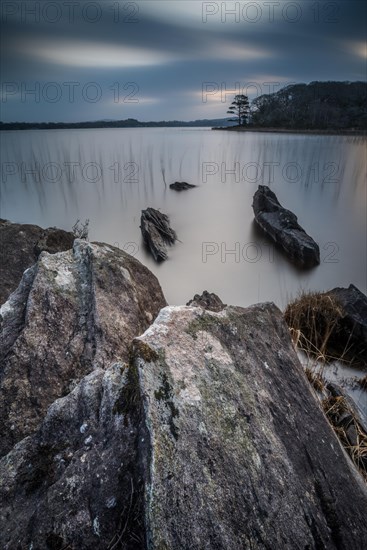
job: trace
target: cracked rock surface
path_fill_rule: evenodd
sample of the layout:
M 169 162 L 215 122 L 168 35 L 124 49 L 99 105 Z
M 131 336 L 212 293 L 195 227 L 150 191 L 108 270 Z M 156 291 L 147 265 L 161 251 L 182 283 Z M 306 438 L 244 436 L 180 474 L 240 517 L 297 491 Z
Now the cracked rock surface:
M 12 223 L 6 220 L 0 219 L 0 304 L 4 303 L 12 292 L 16 289 L 22 277 L 24 270 L 30 267 L 36 262 L 39 255 L 42 251 L 46 251 L 50 253 L 54 253 L 71 249 L 75 238 L 73 233 L 56 228 L 52 228 L 44 229 L 36 225 Z
M 5 550 L 22 549 L 59 549 L 122 548 L 136 550 L 144 547 L 143 487 L 139 472 L 138 439 L 140 418 L 139 401 L 128 389 L 129 371 L 128 365 L 132 338 L 146 329 L 166 303 L 157 279 L 139 262 L 127 254 L 107 245 L 75 240 L 73 250 L 53 255 L 43 252 L 35 265 L 25 272 L 18 288 L 1 308 L 0 405 L 1 440 L 0 479 L 0 547 Z
M 26 271 L 18 288 L 1 308 L 0 359 L 0 456 L 4 455 L 19 441 L 36 430 L 50 405 L 54 400 L 68 394 L 85 375 L 97 368 L 106 368 L 114 361 L 127 362 L 131 340 L 146 329 L 166 303 L 157 279 L 139 262 L 124 252 L 106 245 L 76 240 L 73 250 L 52 255 L 42 252 L 35 266 Z
M 153 325 L 135 341 L 135 364 L 139 374 L 144 404 L 144 417 L 149 436 L 151 458 L 147 468 L 146 512 L 148 547 L 156 549 L 185 550 L 220 549 L 274 549 L 365 548 L 367 544 L 365 513 L 367 506 L 367 488 L 350 462 L 316 402 L 291 343 L 290 337 L 280 311 L 272 304 L 262 304 L 244 309 L 229 307 L 218 313 L 195 307 L 168 307 L 163 309 Z
M 271 302 L 245 308 L 225 306 L 216 295 L 205 292 L 187 306 L 167 306 L 157 279 L 134 258 L 109 245 L 76 240 L 72 250 L 51 255 L 43 251 L 34 266 L 30 267 L 0 312 L 0 548 L 6 550 L 267 550 L 351 550 L 367 548 L 367 491 L 365 483 L 340 445 L 313 394 L 295 352 L 282 314 Z
M 107 549 L 117 542 L 123 530 L 124 548 L 130 550 L 143 548 L 144 537 L 142 505 L 138 497 L 141 487 L 137 466 L 137 436 L 138 418 L 136 414 L 125 414 L 120 407 L 126 384 L 126 366 L 117 363 L 104 370 L 98 368 L 83 378 L 69 395 L 54 401 L 36 433 L 23 439 L 5 456 L 0 460 L 0 499 L 2 503 L 0 517 L 0 541 L 2 550 L 25 549 L 55 549 L 68 548 L 74 550 L 96 548 Z

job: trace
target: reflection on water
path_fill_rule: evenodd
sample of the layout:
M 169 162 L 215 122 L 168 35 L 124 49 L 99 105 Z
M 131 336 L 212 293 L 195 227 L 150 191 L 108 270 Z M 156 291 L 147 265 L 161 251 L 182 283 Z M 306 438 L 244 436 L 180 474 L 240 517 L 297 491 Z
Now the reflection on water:
M 90 218 L 90 240 L 105 241 L 133 253 L 158 276 L 169 304 L 185 304 L 195 293 L 207 289 L 218 294 L 224 302 L 244 306 L 259 301 L 273 301 L 281 307 L 301 290 L 323 290 L 352 283 L 366 293 L 366 138 L 358 137 L 250 133 L 244 134 L 204 129 L 106 129 L 2 132 L 1 137 L 2 169 L 1 194 L 1 217 L 15 221 L 71 229 L 76 220 Z M 271 245 L 253 223 L 252 197 L 259 184 L 270 185 L 283 205 L 296 213 L 301 224 L 320 245 L 321 265 L 312 271 L 301 272 L 292 266 L 282 254 Z M 168 213 L 181 241 L 169 250 L 169 261 L 156 265 L 142 245 L 139 226 L 141 210 L 149 205 Z M 168 185 L 179 179 L 198 185 L 196 189 L 180 193 L 170 190 Z

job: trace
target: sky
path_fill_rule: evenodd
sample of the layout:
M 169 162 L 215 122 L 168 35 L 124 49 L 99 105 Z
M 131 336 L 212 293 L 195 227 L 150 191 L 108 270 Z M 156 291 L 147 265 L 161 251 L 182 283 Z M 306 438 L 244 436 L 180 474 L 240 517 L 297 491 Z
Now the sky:
M 334 1 L 300 0 L 293 2 L 278 0 L 223 2 L 192 0 L 142 0 L 128 1 L 106 0 L 95 1 L 79 0 L 27 1 L 1 0 L 1 120 L 5 122 L 23 121 L 27 122 L 58 121 L 68 122 L 135 118 L 141 121 L 210 119 L 227 117 L 226 112 L 236 93 L 243 93 L 251 99 L 293 83 L 331 80 L 346 81 L 367 81 L 366 27 L 367 15 L 366 1 Z

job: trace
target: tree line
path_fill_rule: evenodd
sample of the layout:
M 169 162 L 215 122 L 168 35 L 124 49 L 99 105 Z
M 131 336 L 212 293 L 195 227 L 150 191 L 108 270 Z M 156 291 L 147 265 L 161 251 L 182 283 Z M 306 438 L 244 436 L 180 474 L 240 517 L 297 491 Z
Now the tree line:
M 227 113 L 233 115 L 232 122 L 237 122 L 238 126 L 250 125 L 256 127 L 265 127 L 303 129 L 341 129 L 346 128 L 367 129 L 367 84 L 363 82 L 333 82 L 312 82 L 308 84 L 298 84 L 286 86 L 277 92 L 260 96 L 253 100 L 251 106 L 248 97 L 242 94 L 236 95 Z

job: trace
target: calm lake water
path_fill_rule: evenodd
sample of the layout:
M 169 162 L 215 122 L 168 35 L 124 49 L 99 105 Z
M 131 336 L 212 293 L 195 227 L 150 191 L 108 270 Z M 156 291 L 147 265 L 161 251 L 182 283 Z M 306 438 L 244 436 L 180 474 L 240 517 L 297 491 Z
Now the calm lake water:
M 77 219 L 90 219 L 90 239 L 110 243 L 133 254 L 158 276 L 169 304 L 184 304 L 196 293 L 205 289 L 217 293 L 225 303 L 245 306 L 260 301 L 271 300 L 282 307 L 302 290 L 324 290 L 353 283 L 366 293 L 366 138 L 356 137 L 226 132 L 207 129 L 105 129 L 2 132 L 1 137 L 2 168 L 1 191 L 1 217 L 17 222 L 38 224 L 44 227 L 55 226 L 70 230 Z M 311 271 L 300 272 L 257 231 L 253 223 L 252 198 L 259 184 L 270 185 L 283 205 L 296 213 L 300 223 L 320 245 L 321 265 Z M 158 266 L 143 248 L 139 226 L 141 210 L 149 206 L 160 209 L 168 214 L 180 240 L 169 252 L 169 260 Z M 180 194 L 169 189 L 169 183 L 184 180 L 199 187 Z

